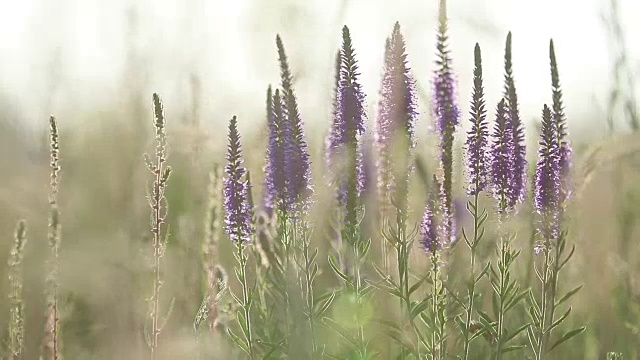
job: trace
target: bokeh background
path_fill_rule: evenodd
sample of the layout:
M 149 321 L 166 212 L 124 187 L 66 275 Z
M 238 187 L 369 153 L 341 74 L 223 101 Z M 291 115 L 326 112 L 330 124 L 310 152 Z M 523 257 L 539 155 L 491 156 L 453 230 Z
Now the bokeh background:
M 418 151 L 431 158 L 436 148 L 430 132 L 430 80 L 433 69 L 438 1 L 401 0 L 181 0 L 112 0 L 1 0 L 0 5 L 0 237 L 0 261 L 7 259 L 16 221 L 24 217 L 29 225 L 25 264 L 25 292 L 27 311 L 27 359 L 37 359 L 42 338 L 44 260 L 48 253 L 46 238 L 48 168 L 47 117 L 53 113 L 59 120 L 62 163 L 62 252 L 63 340 L 67 359 L 138 359 L 145 350 L 140 322 L 146 312 L 148 240 L 148 219 L 144 188 L 149 181 L 141 155 L 150 148 L 152 131 L 151 92 L 158 92 L 163 97 L 170 135 L 172 175 L 169 193 L 172 235 L 167 257 L 165 291 L 175 297 L 174 309 L 164 334 L 167 358 L 184 358 L 193 346 L 191 323 L 202 298 L 200 258 L 208 174 L 214 163 L 222 164 L 227 120 L 237 114 L 249 168 L 256 174 L 256 197 L 260 190 L 266 127 L 264 109 L 266 86 L 280 83 L 274 37 L 281 33 L 290 59 L 310 146 L 317 164 L 321 164 L 322 146 L 329 121 L 334 56 L 339 44 L 342 24 L 350 27 L 362 75 L 371 123 L 375 114 L 385 41 L 395 21 L 401 22 L 412 67 L 419 86 L 420 117 Z M 483 50 L 487 102 L 491 110 L 501 95 L 504 42 L 508 31 L 513 33 L 513 59 L 522 115 L 526 122 L 530 163 L 535 159 L 536 130 L 543 104 L 551 101 L 548 50 L 549 38 L 554 38 L 575 160 L 570 232 L 579 249 L 565 281 L 586 284 L 575 305 L 574 323 L 589 325 L 586 334 L 558 354 L 558 359 L 601 359 L 609 350 L 623 353 L 626 359 L 640 359 L 640 133 L 640 94 L 636 88 L 640 59 L 640 2 L 629 0 L 451 0 L 448 4 L 451 46 L 463 113 L 468 111 L 473 63 L 473 45 L 479 41 Z M 0 335 L 6 330 L 8 302 L 0 298 Z M 521 230 L 523 246 L 527 247 L 530 230 L 524 218 Z M 2 294 L 8 288 L 4 267 L 0 267 Z M 223 245 L 221 259 L 231 265 L 231 258 Z M 417 192 L 413 202 L 419 206 L 425 197 Z M 462 176 L 457 176 L 458 188 L 462 192 Z

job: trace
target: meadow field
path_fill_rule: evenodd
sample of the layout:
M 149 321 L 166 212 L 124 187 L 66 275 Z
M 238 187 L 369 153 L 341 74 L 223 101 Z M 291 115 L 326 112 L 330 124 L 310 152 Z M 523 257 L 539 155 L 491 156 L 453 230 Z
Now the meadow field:
M 519 33 L 500 33 L 500 51 L 477 40 L 461 52 L 455 43 L 459 17 L 448 17 L 446 0 L 442 0 L 427 14 L 433 30 L 420 36 L 431 51 L 427 58 L 413 54 L 403 21 L 385 24 L 386 41 L 379 44 L 380 69 L 373 75 L 360 66 L 359 40 L 366 36 L 346 24 L 332 24 L 336 47 L 328 53 L 333 67 L 310 70 L 300 59 L 313 39 L 289 41 L 290 32 L 268 34 L 271 57 L 251 60 L 274 69 L 261 94 L 240 91 L 243 81 L 215 82 L 198 72 L 185 72 L 182 91 L 173 89 L 169 96 L 150 88 L 147 75 L 155 69 L 131 42 L 115 95 L 85 106 L 91 91 L 66 100 L 64 110 L 36 120 L 23 120 L 31 112 L 0 92 L 0 284 L 0 359 L 292 359 L 640 359 L 640 120 L 634 68 L 615 0 L 608 1 L 606 25 L 612 67 L 600 69 L 612 78 L 602 110 L 575 110 L 575 80 L 564 86 L 565 49 L 541 32 L 538 66 L 544 67 L 545 85 L 534 117 L 520 107 L 530 93 L 518 79 L 529 70 L 518 63 Z M 324 82 L 315 89 L 298 81 L 298 66 Z M 50 83 L 41 84 L 52 105 L 58 88 L 54 61 Z M 592 114 L 585 120 L 570 118 L 579 112 Z M 237 94 L 225 101 L 226 85 Z

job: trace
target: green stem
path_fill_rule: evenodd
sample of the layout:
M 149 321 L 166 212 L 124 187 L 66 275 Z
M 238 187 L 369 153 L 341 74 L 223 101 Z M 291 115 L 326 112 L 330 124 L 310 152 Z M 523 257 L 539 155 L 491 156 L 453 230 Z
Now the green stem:
M 305 265 L 306 298 L 307 302 L 307 315 L 311 344 L 311 359 L 316 359 L 317 345 L 315 334 L 314 308 L 313 279 L 313 265 L 315 264 L 309 251 L 310 247 L 309 239 L 303 225 L 303 242 L 302 242 Z
M 469 356 L 470 344 L 470 331 L 474 305 L 475 301 L 475 288 L 476 280 L 475 276 L 476 246 L 479 240 L 479 229 L 478 206 L 478 192 L 474 196 L 473 208 L 474 230 L 474 234 L 473 241 L 470 245 L 471 257 L 471 271 L 469 289 L 469 300 L 466 315 L 464 338 L 464 347 L 463 360 L 467 360 Z
M 496 360 L 500 360 L 502 358 L 502 354 L 504 331 L 504 315 L 505 309 L 504 296 L 506 296 L 506 290 L 507 284 L 505 284 L 508 264 L 508 246 L 507 241 L 503 238 L 501 241 L 501 258 L 499 266 L 500 276 L 500 293 L 498 294 L 499 302 L 497 332 Z
M 250 317 L 251 304 L 249 299 L 250 295 L 249 287 L 247 281 L 246 273 L 247 257 L 244 250 L 246 245 L 241 241 L 237 241 L 237 254 L 240 267 L 239 274 L 242 287 L 242 306 L 244 313 L 244 318 L 245 336 L 248 348 L 248 351 L 250 360 L 256 359 L 254 351 L 252 335 L 252 331 Z

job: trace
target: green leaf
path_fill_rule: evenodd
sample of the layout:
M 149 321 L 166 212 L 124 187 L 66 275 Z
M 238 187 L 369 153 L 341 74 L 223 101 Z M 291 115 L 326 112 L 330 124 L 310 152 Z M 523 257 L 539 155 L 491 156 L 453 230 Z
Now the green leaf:
M 584 326 L 573 330 L 566 333 L 559 339 L 554 343 L 548 351 L 549 352 L 563 343 L 578 335 L 582 333 L 587 329 Z
M 522 326 L 516 329 L 516 330 L 509 334 L 510 335 L 506 338 L 505 343 L 509 341 L 517 336 L 522 332 L 530 327 L 530 324 L 526 324 Z
M 515 351 L 520 350 L 526 347 L 526 345 L 512 345 L 514 346 L 509 346 L 502 349 L 502 353 L 506 353 Z
M 530 290 L 526 290 L 516 296 L 512 297 L 509 302 L 509 303 L 505 308 L 505 313 L 518 304 L 528 295 L 529 291 Z
M 567 318 L 567 316 L 571 313 L 572 309 L 570 306 L 567 311 L 559 318 L 554 321 L 544 332 L 545 334 L 549 333 L 555 328 L 563 321 Z
M 231 329 L 228 329 L 227 332 L 232 339 L 234 343 L 240 347 L 245 353 L 249 354 L 249 351 L 248 346 L 245 341 L 233 333 Z
M 335 298 L 336 294 L 335 291 L 330 293 L 329 292 L 329 297 L 325 297 L 315 304 L 318 305 L 314 312 L 315 313 L 314 318 L 316 319 L 322 316 L 328 309 L 332 303 Z
M 584 284 L 581 284 L 568 292 L 568 293 L 563 296 L 556 302 L 555 307 L 557 307 L 563 303 L 568 300 L 580 290 L 583 288 Z
M 413 285 L 410 288 L 408 293 L 410 295 L 416 291 L 425 281 L 428 277 L 428 275 L 427 275 L 423 277 Z
M 418 315 L 428 308 L 431 302 L 426 299 L 425 299 L 416 305 L 417 306 L 412 307 L 411 312 L 410 319 L 413 319 Z
M 342 272 L 339 268 L 334 257 L 330 255 L 329 254 L 328 259 L 329 263 L 331 267 L 336 274 L 337 275 L 347 283 L 347 284 L 352 285 L 352 282 L 347 275 Z
M 329 328 L 334 331 L 339 335 L 345 340 L 351 344 L 354 348 L 358 348 L 358 342 L 354 339 L 352 337 L 347 330 L 344 329 L 334 321 L 334 320 L 327 317 L 323 317 L 325 318 L 322 318 L 322 323 Z

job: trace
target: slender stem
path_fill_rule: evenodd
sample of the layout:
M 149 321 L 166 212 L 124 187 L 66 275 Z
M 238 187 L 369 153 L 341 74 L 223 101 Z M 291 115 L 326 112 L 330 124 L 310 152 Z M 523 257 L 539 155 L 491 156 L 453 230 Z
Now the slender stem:
M 432 305 L 432 309 L 435 323 L 437 323 L 438 313 L 439 290 L 438 273 L 438 263 L 437 254 L 434 253 L 432 256 L 432 278 L 433 284 Z M 438 354 L 439 343 L 438 332 L 434 330 L 432 333 L 432 359 L 439 359 Z
M 311 359 L 315 359 L 316 356 L 317 346 L 315 334 L 314 307 L 313 280 L 313 276 L 312 274 L 314 262 L 310 253 L 310 245 L 308 235 L 304 229 L 304 223 L 303 226 L 303 239 L 302 243 L 303 249 L 303 253 L 305 264 L 305 275 L 307 308 L 308 324 L 310 333 L 311 349 L 312 350 Z
M 256 358 L 254 351 L 250 315 L 251 306 L 249 298 L 249 287 L 247 282 L 246 271 L 247 257 L 244 250 L 246 245 L 241 241 L 237 241 L 237 254 L 240 267 L 239 272 L 242 289 L 242 306 L 244 313 L 244 324 L 246 332 L 245 335 L 248 348 L 249 358 L 253 360 Z
M 497 338 L 496 340 L 497 344 L 495 357 L 498 360 L 502 359 L 502 349 L 504 341 L 504 319 L 505 305 L 504 298 L 506 295 L 506 290 L 507 284 L 505 284 L 506 280 L 507 267 L 509 266 L 507 256 L 508 258 L 508 244 L 504 237 L 501 240 L 501 250 L 500 252 L 501 258 L 499 266 L 500 276 L 500 287 L 499 285 L 500 292 L 498 297 L 499 301 L 498 320 L 497 329 Z
M 550 242 L 547 240 L 544 250 L 545 254 L 545 260 L 543 270 L 542 286 L 541 311 L 541 319 L 540 326 L 538 330 L 538 348 L 536 354 L 536 360 L 540 360 L 544 359 L 545 355 L 546 348 L 545 339 L 545 330 L 547 322 L 548 293 L 548 284 L 549 280 L 548 276 L 551 259 L 551 255 L 550 250 L 548 246 Z
M 474 305 L 475 301 L 475 286 L 476 282 L 475 273 L 476 251 L 476 246 L 479 240 L 479 229 L 478 206 L 478 192 L 474 196 L 473 208 L 474 230 L 474 234 L 473 241 L 470 245 L 471 257 L 471 269 L 469 289 L 469 300 L 466 315 L 464 338 L 464 349 L 463 360 L 467 360 L 469 356 L 470 342 L 470 331 Z
M 158 348 L 158 339 L 160 331 L 159 320 L 159 297 L 161 286 L 160 270 L 161 248 L 161 227 L 163 222 L 163 218 L 161 212 L 161 202 L 163 197 L 162 180 L 162 173 L 164 162 L 163 156 L 157 156 L 156 160 L 155 177 L 152 206 L 154 220 L 152 229 L 153 237 L 154 264 L 153 268 L 154 282 L 152 312 L 152 326 L 151 359 L 156 359 L 156 355 Z
M 551 282 L 551 286 L 549 296 L 549 303 L 551 304 L 547 324 L 553 324 L 555 317 L 555 309 L 556 311 L 555 301 L 558 285 L 558 274 L 560 270 L 560 261 L 562 241 L 564 241 L 561 234 L 559 239 L 557 239 L 554 247 L 555 249 L 555 257 L 549 262 L 553 261 L 551 269 L 552 271 L 550 280 Z M 547 332 L 546 335 L 545 342 L 548 342 L 551 332 Z

